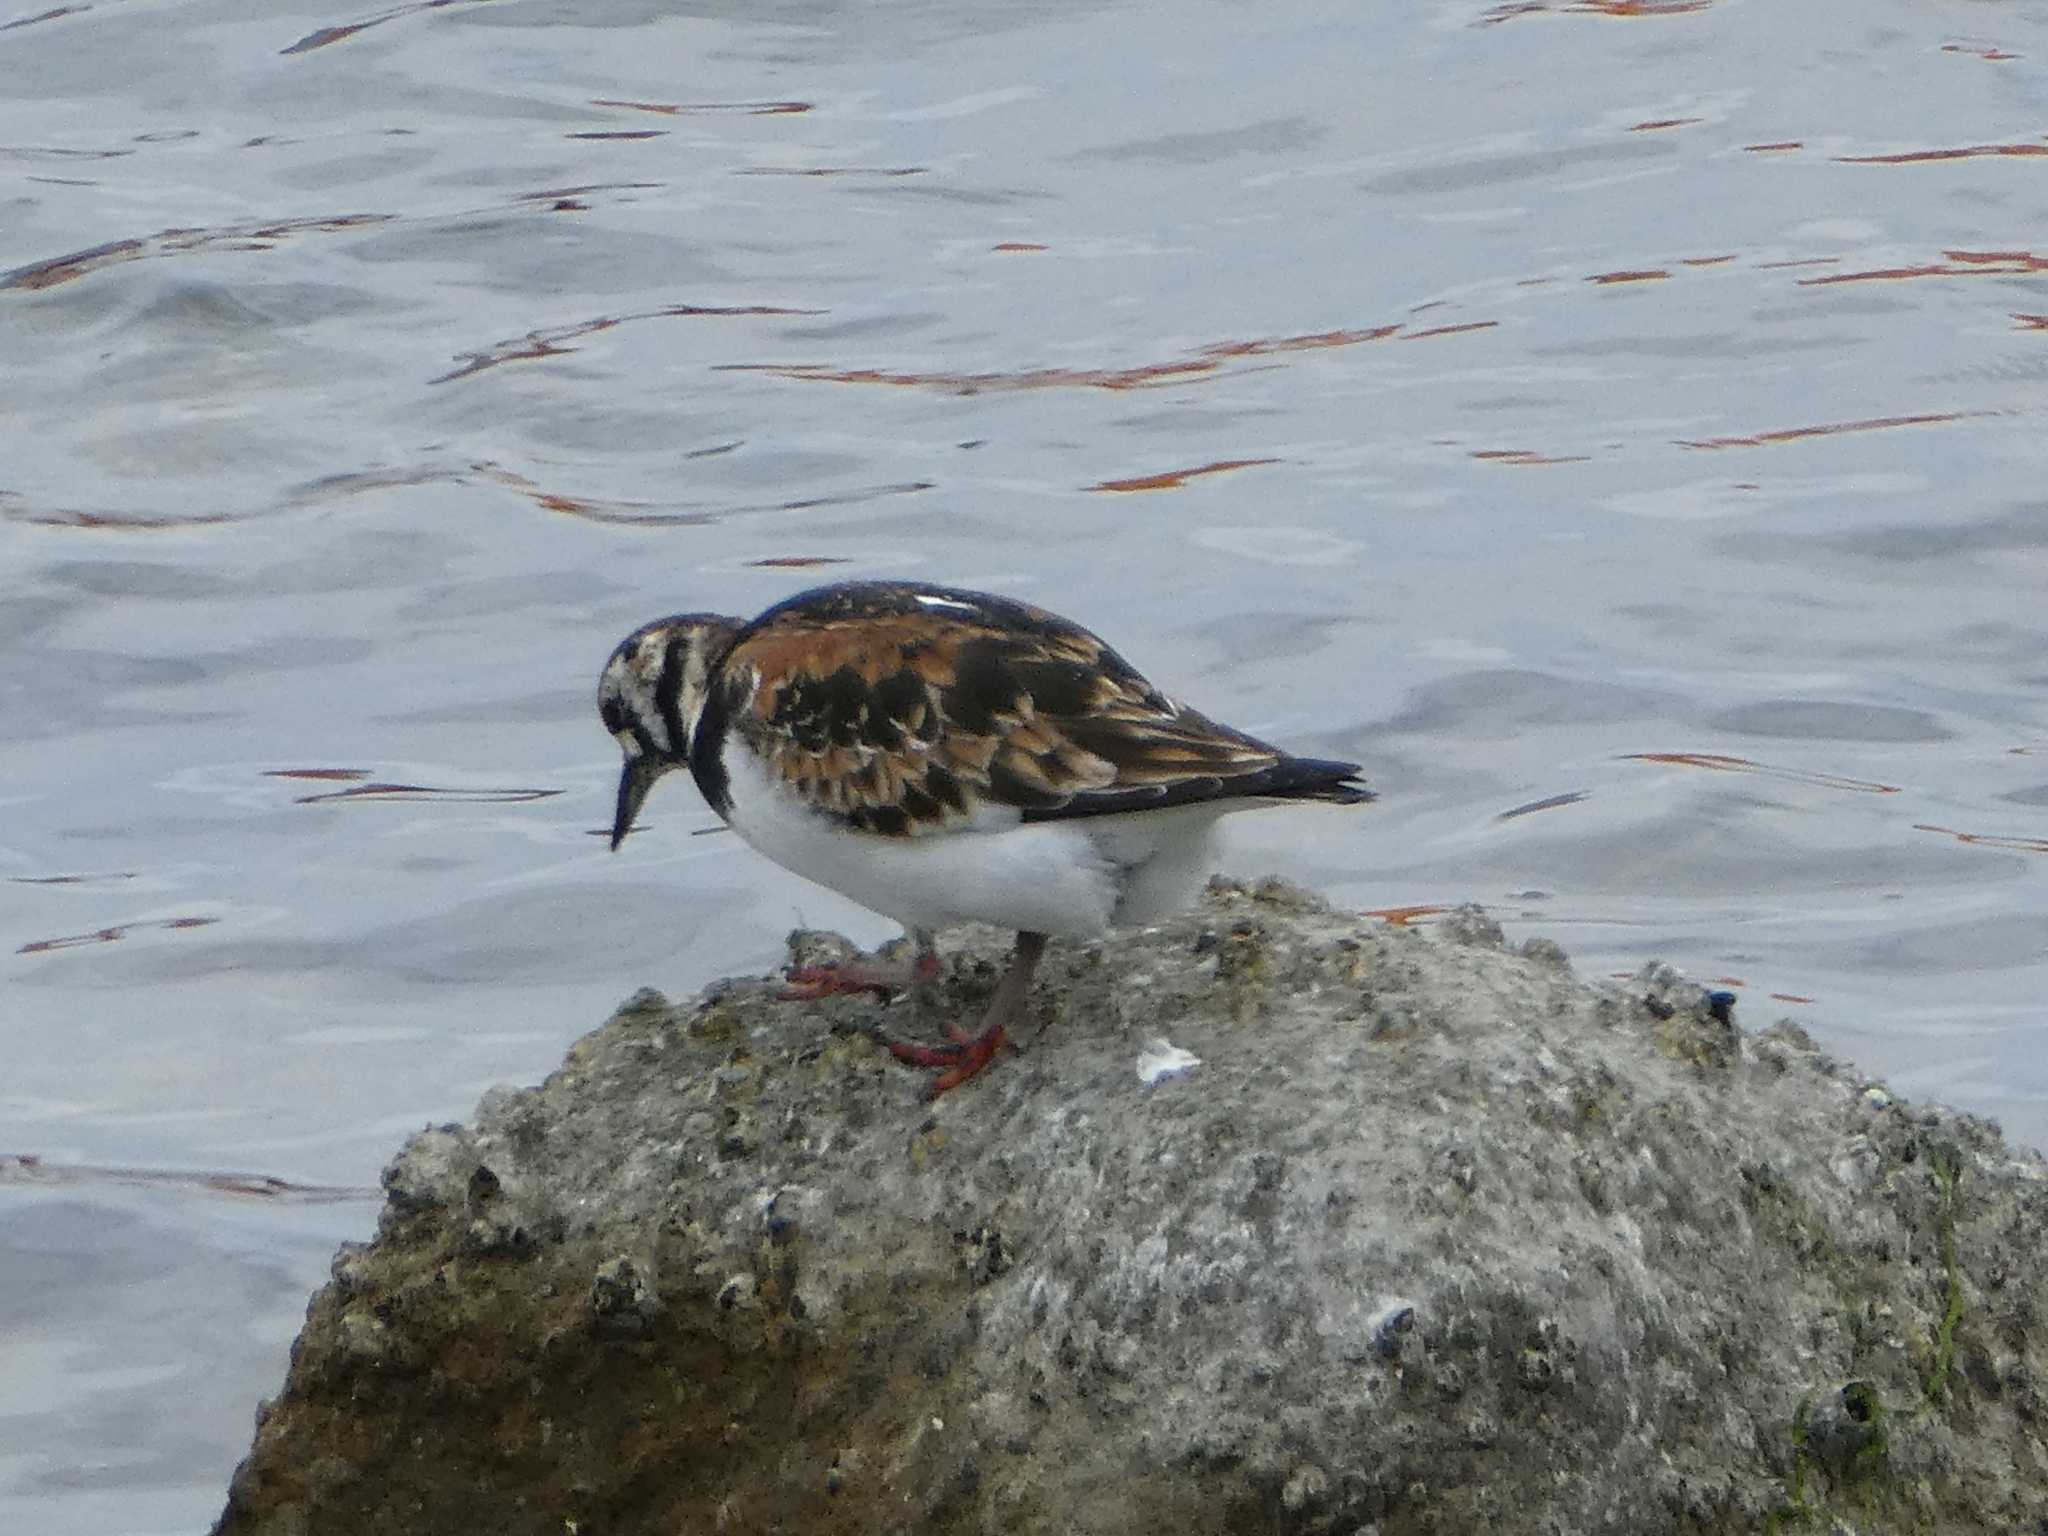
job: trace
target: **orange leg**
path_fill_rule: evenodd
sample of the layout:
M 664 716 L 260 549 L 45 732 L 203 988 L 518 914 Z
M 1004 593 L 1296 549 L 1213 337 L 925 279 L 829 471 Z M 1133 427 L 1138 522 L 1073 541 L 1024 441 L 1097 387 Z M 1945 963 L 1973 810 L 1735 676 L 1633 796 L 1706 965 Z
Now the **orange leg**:
M 941 966 L 928 933 L 911 934 L 907 943 L 888 946 L 873 956 L 864 956 L 842 964 L 793 967 L 785 973 L 788 984 L 779 996 L 784 1000 L 815 1000 L 838 994 L 868 992 L 884 996 L 935 982 Z
M 929 1096 L 934 1098 L 969 1080 L 993 1059 L 1005 1042 L 1008 1027 L 1020 1016 L 1033 972 L 1048 940 L 1045 934 L 1029 931 L 1019 932 L 1013 956 L 978 1033 L 971 1033 L 956 1024 L 947 1025 L 948 1043 L 928 1045 L 877 1034 L 878 1039 L 899 1061 L 938 1071 L 929 1088 Z

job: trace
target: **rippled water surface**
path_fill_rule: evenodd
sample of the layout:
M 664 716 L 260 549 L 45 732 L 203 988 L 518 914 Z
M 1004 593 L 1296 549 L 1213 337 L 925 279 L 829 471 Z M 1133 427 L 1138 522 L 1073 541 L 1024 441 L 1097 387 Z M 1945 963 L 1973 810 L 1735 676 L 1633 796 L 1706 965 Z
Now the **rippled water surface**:
M 0 14 L 0 980 L 0 1526 L 54 1535 L 203 1529 L 334 1242 L 368 1233 L 376 1171 L 410 1129 L 466 1114 L 488 1084 L 536 1080 L 626 992 L 770 967 L 798 920 L 883 938 L 886 925 L 752 857 L 676 782 L 622 854 L 603 851 L 616 759 L 590 704 L 607 648 L 637 621 L 686 607 L 749 613 L 815 579 L 893 573 L 1003 589 L 1077 617 L 1202 708 L 1306 751 L 1359 757 L 1385 798 L 1368 813 L 1241 818 L 1232 865 L 1291 874 L 1362 908 L 1478 901 L 1605 974 L 1661 957 L 1738 989 L 1750 1025 L 1787 1013 L 1893 1086 L 1997 1114 L 2023 1140 L 2048 1142 L 2048 489 L 2048 10 L 1921 0 L 1544 0 L 1515 4 L 757 4 L 437 0 L 358 12 L 180 0 L 36 7 Z

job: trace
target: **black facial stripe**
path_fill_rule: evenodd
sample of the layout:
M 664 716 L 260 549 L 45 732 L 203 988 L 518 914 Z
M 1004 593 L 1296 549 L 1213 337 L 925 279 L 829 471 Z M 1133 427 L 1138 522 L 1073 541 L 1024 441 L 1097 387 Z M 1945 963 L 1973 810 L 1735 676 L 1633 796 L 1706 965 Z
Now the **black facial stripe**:
M 690 646 L 687 633 L 680 633 L 670 638 L 664 652 L 661 670 L 656 682 L 655 702 L 668 732 L 672 748 L 678 755 L 686 751 L 689 738 L 680 714 L 679 699 L 687 671 Z
M 720 757 L 734 703 L 735 680 L 727 678 L 721 685 L 709 688 L 695 736 L 688 742 L 688 760 L 692 775 L 707 803 L 722 816 L 730 811 L 732 804 L 729 780 Z

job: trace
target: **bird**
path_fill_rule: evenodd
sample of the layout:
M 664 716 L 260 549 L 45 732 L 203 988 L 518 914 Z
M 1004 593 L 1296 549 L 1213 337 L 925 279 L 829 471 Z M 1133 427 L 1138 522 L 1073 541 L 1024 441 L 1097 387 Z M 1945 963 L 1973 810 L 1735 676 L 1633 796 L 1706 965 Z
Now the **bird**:
M 680 613 L 639 626 L 610 653 L 599 682 L 599 714 L 623 753 L 610 846 L 617 851 L 657 781 L 685 767 L 712 811 L 766 858 L 903 925 L 907 941 L 845 963 L 791 969 L 785 998 L 929 988 L 939 974 L 936 931 L 970 921 L 1016 932 L 1011 959 L 978 1030 L 948 1023 L 943 1043 L 877 1036 L 897 1059 L 931 1071 L 930 1096 L 956 1089 L 993 1060 L 1024 1010 L 1032 976 L 1050 938 L 1085 941 L 1160 921 L 1192 903 L 1211 869 L 1222 814 L 1294 801 L 1354 805 L 1375 799 L 1355 763 L 1293 755 L 1166 696 L 1094 633 L 1045 609 L 1009 597 L 919 582 L 853 580 L 797 593 L 749 620 L 711 612 Z

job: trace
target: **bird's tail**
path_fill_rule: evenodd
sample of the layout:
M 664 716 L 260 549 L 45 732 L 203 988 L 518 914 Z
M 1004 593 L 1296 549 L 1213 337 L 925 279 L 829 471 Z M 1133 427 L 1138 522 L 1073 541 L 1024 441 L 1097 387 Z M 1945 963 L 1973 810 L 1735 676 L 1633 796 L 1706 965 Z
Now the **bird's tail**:
M 1375 793 L 1357 779 L 1362 765 L 1342 761 L 1286 756 L 1265 773 L 1259 791 L 1260 795 L 1289 800 L 1308 800 L 1347 805 L 1368 802 L 1376 798 Z

